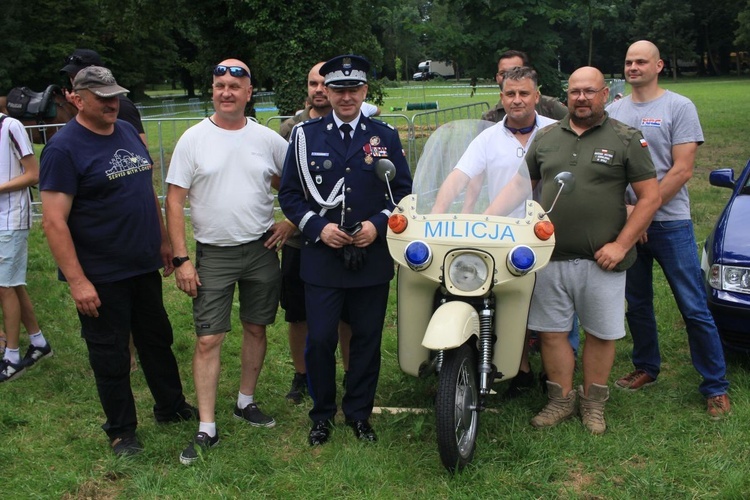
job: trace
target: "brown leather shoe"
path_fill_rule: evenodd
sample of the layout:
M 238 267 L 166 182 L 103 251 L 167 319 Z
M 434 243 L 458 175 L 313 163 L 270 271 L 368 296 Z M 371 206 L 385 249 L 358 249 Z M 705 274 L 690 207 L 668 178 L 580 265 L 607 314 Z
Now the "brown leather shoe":
M 635 391 L 656 383 L 656 379 L 647 374 L 643 369 L 638 369 L 621 378 L 615 382 L 616 387 L 624 390 Z
M 729 415 L 731 412 L 731 406 L 729 398 L 727 394 L 720 395 L 707 398 L 707 412 L 712 420 L 719 420 L 725 416 Z

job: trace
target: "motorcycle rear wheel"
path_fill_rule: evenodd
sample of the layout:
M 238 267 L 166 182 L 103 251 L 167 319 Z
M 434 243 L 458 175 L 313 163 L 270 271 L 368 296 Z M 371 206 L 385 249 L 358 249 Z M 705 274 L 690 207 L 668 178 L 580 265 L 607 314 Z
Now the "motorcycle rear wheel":
M 474 344 L 476 339 L 471 339 L 460 347 L 446 352 L 440 375 L 436 400 L 436 418 L 438 447 L 441 460 L 445 468 L 452 472 L 459 471 L 472 461 L 475 452 L 479 421 L 479 392 L 477 370 L 477 352 Z

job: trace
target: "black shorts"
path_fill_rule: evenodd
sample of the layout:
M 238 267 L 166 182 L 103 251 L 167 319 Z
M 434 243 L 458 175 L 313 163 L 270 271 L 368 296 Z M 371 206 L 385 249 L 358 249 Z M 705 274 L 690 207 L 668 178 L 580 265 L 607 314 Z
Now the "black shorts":
M 284 245 L 281 252 L 282 256 L 281 264 L 282 278 L 282 283 L 280 301 L 281 306 L 285 311 L 285 321 L 292 323 L 306 321 L 305 298 L 304 283 L 300 277 L 301 249 Z

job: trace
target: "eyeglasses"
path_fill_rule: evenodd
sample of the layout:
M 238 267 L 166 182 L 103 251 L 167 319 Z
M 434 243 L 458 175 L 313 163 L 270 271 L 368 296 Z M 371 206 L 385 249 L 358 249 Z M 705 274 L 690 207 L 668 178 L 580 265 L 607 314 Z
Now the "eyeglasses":
M 225 75 L 228 71 L 230 75 L 234 77 L 239 78 L 246 76 L 249 78 L 251 78 L 250 72 L 245 69 L 245 68 L 237 66 L 232 66 L 218 65 L 213 68 L 213 75 L 217 76 L 221 76 Z
M 587 99 L 591 99 L 595 97 L 598 93 L 608 87 L 605 86 L 599 89 L 588 89 L 580 90 L 576 89 L 572 90 L 568 90 L 567 95 L 574 99 L 578 99 L 582 95 Z
M 84 64 L 84 63 L 80 56 L 76 55 L 72 55 L 65 58 L 65 63 L 68 64 L 80 65 Z

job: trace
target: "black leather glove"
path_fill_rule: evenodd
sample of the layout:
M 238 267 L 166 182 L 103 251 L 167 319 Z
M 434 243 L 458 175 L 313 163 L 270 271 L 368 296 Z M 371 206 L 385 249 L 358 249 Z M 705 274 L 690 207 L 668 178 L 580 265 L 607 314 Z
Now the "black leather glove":
M 362 230 L 362 224 L 361 222 L 357 222 L 356 224 L 350 226 L 346 226 L 338 225 L 339 229 L 347 234 L 352 237 Z
M 359 248 L 352 245 L 343 246 L 339 251 L 339 255 L 343 260 L 345 268 L 352 271 L 359 271 L 364 265 L 367 252 L 365 248 Z M 358 222 L 350 226 L 345 226 L 339 225 L 339 229 L 351 236 L 356 235 L 362 228 L 361 222 Z
M 366 248 L 360 248 L 353 245 L 348 245 L 341 248 L 338 253 L 341 258 L 342 258 L 345 268 L 352 271 L 357 271 L 363 268 L 366 260 L 366 255 L 367 253 Z

